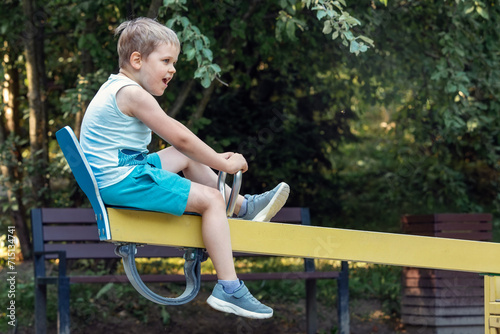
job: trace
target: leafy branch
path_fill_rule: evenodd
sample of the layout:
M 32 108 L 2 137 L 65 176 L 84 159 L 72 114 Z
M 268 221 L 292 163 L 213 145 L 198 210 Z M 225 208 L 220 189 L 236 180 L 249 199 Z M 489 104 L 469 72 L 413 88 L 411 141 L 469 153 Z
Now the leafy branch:
M 365 36 L 361 35 L 355 36 L 352 31 L 352 28 L 362 23 L 343 9 L 346 5 L 345 0 L 302 0 L 301 3 L 311 10 L 316 12 L 316 16 L 318 20 L 324 22 L 323 31 L 324 35 L 331 35 L 332 41 L 340 37 L 344 46 L 349 47 L 350 52 L 357 55 L 361 52 L 366 52 L 369 47 L 374 47 L 373 40 Z M 277 37 L 282 30 L 286 30 L 288 37 L 295 41 L 295 26 L 303 30 L 306 23 L 293 17 L 298 5 L 295 0 L 282 0 L 281 5 L 284 10 L 280 11 L 277 26 Z
M 332 41 L 340 37 L 344 46 L 349 47 L 350 52 L 357 55 L 361 52 L 366 52 L 368 48 L 374 46 L 373 40 L 363 35 L 355 36 L 352 31 L 353 27 L 361 25 L 360 21 L 343 10 L 346 5 L 345 0 L 281 0 L 282 10 L 278 13 L 275 38 L 280 42 L 282 33 L 285 30 L 287 35 L 292 41 L 296 40 L 295 32 L 297 28 L 304 31 L 306 27 L 306 22 L 295 17 L 297 9 L 305 7 L 316 12 L 317 19 L 324 22 L 323 33 L 331 36 Z M 182 14 L 188 11 L 187 0 L 164 0 L 163 12 L 172 11 L 171 17 L 166 24 L 170 29 L 177 25 L 182 29 L 177 33 L 182 45 L 182 50 L 188 61 L 196 59 L 198 66 L 193 77 L 200 79 L 203 87 L 207 88 L 215 78 L 224 84 L 219 78 L 221 67 L 213 62 L 213 53 L 210 48 L 210 41 L 208 37 L 201 33 L 200 29 L 191 23 L 188 17 Z
M 198 68 L 197 68 L 194 74 L 194 78 L 200 79 L 203 87 L 208 88 L 213 80 L 218 78 L 221 69 L 219 65 L 213 63 L 213 53 L 210 48 L 210 41 L 208 37 L 201 33 L 200 29 L 191 23 L 189 19 L 180 13 L 189 9 L 185 6 L 187 0 L 164 0 L 164 10 L 174 10 L 174 15 L 167 21 L 166 26 L 172 28 L 176 25 L 183 27 L 181 31 L 177 33 L 182 45 L 182 51 L 186 56 L 188 62 L 196 58 Z

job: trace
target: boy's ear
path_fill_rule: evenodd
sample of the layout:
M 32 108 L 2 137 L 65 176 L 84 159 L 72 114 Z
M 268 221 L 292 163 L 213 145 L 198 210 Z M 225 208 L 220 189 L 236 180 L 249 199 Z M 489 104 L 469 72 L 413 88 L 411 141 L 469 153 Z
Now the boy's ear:
M 138 51 L 134 51 L 129 58 L 130 64 L 134 69 L 139 70 L 142 64 L 142 58 L 141 54 Z

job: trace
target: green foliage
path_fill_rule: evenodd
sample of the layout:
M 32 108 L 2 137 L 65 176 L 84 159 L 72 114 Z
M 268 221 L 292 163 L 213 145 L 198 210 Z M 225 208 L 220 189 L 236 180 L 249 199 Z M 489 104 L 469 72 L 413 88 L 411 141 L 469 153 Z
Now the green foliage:
M 340 36 L 344 46 L 350 46 L 350 52 L 357 55 L 361 52 L 366 52 L 370 46 L 374 46 L 373 40 L 365 36 L 361 35 L 355 37 L 352 31 L 353 27 L 361 25 L 361 22 L 343 9 L 346 5 L 345 1 L 316 1 L 308 0 L 306 1 L 308 9 L 312 5 L 316 5 L 311 9 L 317 11 L 316 14 L 318 21 L 324 19 L 323 33 L 327 35 L 331 34 L 331 38 L 334 40 Z
M 312 10 L 317 11 L 318 21 L 324 19 L 325 25 L 323 33 L 330 34 L 333 29 L 332 39 L 336 39 L 340 33 L 343 45 L 350 46 L 350 52 L 357 54 L 367 51 L 368 45 L 373 46 L 373 41 L 367 37 L 361 35 L 356 38 L 350 30 L 361 23 L 342 8 L 346 5 L 344 1 L 321 0 L 296 2 L 295 0 L 282 0 L 279 5 L 284 9 L 279 11 L 277 19 L 275 36 L 278 41 L 282 41 L 282 33 L 286 30 L 286 34 L 291 41 L 296 42 L 295 31 L 297 27 L 304 32 L 306 28 L 306 22 L 296 17 L 296 11 L 305 5 L 309 9 L 314 4 Z M 203 87 L 208 88 L 214 79 L 218 78 L 222 68 L 213 62 L 213 53 L 210 47 L 210 39 L 202 33 L 198 27 L 192 24 L 188 16 L 183 16 L 181 12 L 188 12 L 187 0 L 165 0 L 161 13 L 164 15 L 169 14 L 170 18 L 165 25 L 173 29 L 178 26 L 182 29 L 177 33 L 182 45 L 182 51 L 186 56 L 187 62 L 196 59 L 197 67 L 193 78 L 199 78 Z M 245 23 L 238 23 L 235 19 L 231 24 L 231 29 L 236 37 L 244 38 Z M 334 6 L 339 12 L 335 11 Z
M 231 0 L 191 3 L 184 0 L 166 0 L 157 19 L 177 30 L 183 45 L 174 80 L 159 102 L 167 111 L 187 93 L 175 118 L 186 124 L 218 151 L 243 152 L 251 168 L 245 175 L 243 193 L 256 193 L 270 189 L 277 181 L 288 181 L 292 190 L 288 205 L 311 206 L 314 224 L 391 231 L 399 231 L 399 217 L 406 213 L 460 212 L 487 211 L 494 213 L 497 227 L 500 202 L 498 178 L 500 146 L 499 61 L 499 8 L 492 2 L 470 0 L 430 3 L 399 1 L 353 1 L 277 0 L 264 2 Z M 37 3 L 36 14 L 43 18 L 46 76 L 46 103 L 51 166 L 46 170 L 52 184 L 42 191 L 51 193 L 53 206 L 85 205 L 54 139 L 54 133 L 64 125 L 73 125 L 78 114 L 107 76 L 117 70 L 116 43 L 112 30 L 126 18 L 146 15 L 152 2 L 142 0 L 124 3 L 114 0 L 80 1 L 51 0 Z M 31 153 L 28 144 L 29 116 L 26 95 L 23 41 L 24 25 L 23 9 L 11 0 L 0 3 L 2 51 L 11 56 L 20 75 L 20 128 L 17 134 L 1 138 L 2 166 L 18 166 L 23 179 L 13 184 L 4 175 L 2 182 L 13 190 L 23 188 L 27 210 L 36 203 L 36 195 L 32 198 L 28 176 L 39 167 L 28 162 Z M 22 163 L 14 160 L 12 144 L 18 145 Z M 7 203 L 2 192 L 3 209 L 16 209 L 15 204 Z M 188 85 L 195 77 L 202 85 Z M 165 143 L 157 141 L 151 147 L 163 147 Z M 1 75 L 8 70 L 2 62 Z
M 8 324 L 9 318 L 6 317 L 7 313 L 6 307 L 10 304 L 11 300 L 15 301 L 16 315 L 17 325 L 19 328 L 24 327 L 33 327 L 34 323 L 34 316 L 32 310 L 34 310 L 34 281 L 31 275 L 18 274 L 20 275 L 16 275 L 16 283 L 15 296 L 9 298 L 10 283 L 4 278 L 0 283 L 0 289 L 4 292 L 0 296 L 0 301 L 5 307 L 0 313 L 1 316 L 4 321 L 0 322 L 0 332 L 5 333 L 13 333 L 13 327 Z M 57 310 L 56 304 L 57 300 L 55 289 L 49 289 L 48 294 L 48 301 L 49 305 L 47 311 L 50 321 L 55 321 Z M 32 274 L 31 270 L 28 274 Z
M 72 313 L 71 315 L 73 319 L 85 320 L 88 323 L 97 323 L 107 321 L 111 318 L 122 317 L 130 317 L 142 323 L 148 323 L 152 314 L 161 313 L 162 323 L 167 324 L 169 320 L 169 315 L 165 308 L 159 305 L 153 304 L 146 299 L 141 297 L 133 287 L 129 284 L 119 284 L 109 283 L 104 285 L 87 285 L 71 286 L 72 305 L 71 306 Z
M 376 265 L 372 265 L 364 267 L 357 267 L 355 265 L 350 267 L 349 287 L 350 297 L 354 299 L 379 299 L 382 303 L 383 311 L 387 314 L 393 316 L 398 316 L 400 312 L 401 282 L 401 268 L 392 266 Z
M 186 61 L 190 61 L 196 58 L 197 68 L 194 74 L 194 78 L 199 78 L 203 87 L 208 88 L 213 80 L 216 78 L 221 71 L 219 65 L 213 63 L 213 53 L 210 47 L 210 41 L 208 37 L 202 34 L 199 28 L 191 23 L 188 17 L 181 15 L 182 11 L 187 11 L 186 0 L 165 0 L 163 11 L 167 11 L 172 10 L 174 13 L 171 18 L 167 21 L 166 25 L 174 30 L 175 26 L 179 26 L 183 29 L 177 32 L 178 37 L 182 44 L 182 51 L 186 56 Z
M 500 16 L 496 5 L 467 1 L 461 1 L 444 4 L 430 4 L 390 2 L 384 7 L 375 7 L 372 1 L 372 9 L 367 10 L 367 1 L 357 3 L 361 12 L 355 8 L 350 12 L 364 22 L 365 33 L 377 40 L 377 47 L 369 57 L 356 58 L 356 64 L 350 58 L 336 70 L 350 83 L 342 87 L 353 97 L 351 103 L 359 118 L 349 122 L 351 131 L 356 135 L 357 141 L 339 145 L 340 154 L 335 152 L 329 156 L 337 171 L 339 189 L 340 214 L 342 226 L 391 231 L 399 231 L 398 221 L 402 214 L 445 212 L 499 212 L 498 177 L 500 144 L 497 100 L 499 96 L 498 61 L 499 35 L 494 28 Z M 483 8 L 482 14 L 470 10 L 471 6 Z
M 344 46 L 349 46 L 350 52 L 357 55 L 361 52 L 366 52 L 369 46 L 374 47 L 373 40 L 363 35 L 355 36 L 351 30 L 362 23 L 343 9 L 346 5 L 345 1 L 321 0 L 304 0 L 300 2 L 293 0 L 284 0 L 279 2 L 283 10 L 280 10 L 276 25 L 276 39 L 281 42 L 283 32 L 286 32 L 287 37 L 292 41 L 296 42 L 297 40 L 295 33 L 297 27 L 302 31 L 307 30 L 307 25 L 305 21 L 296 17 L 296 13 L 304 7 L 316 12 L 316 18 L 324 24 L 322 32 L 326 35 L 331 35 L 331 39 L 334 40 L 340 36 Z
M 28 169 L 29 163 L 22 167 L 18 159 L 20 154 L 19 150 L 28 144 L 28 140 L 19 136 L 14 133 L 10 133 L 0 144 L 0 166 L 5 166 L 4 168 L 12 169 L 19 173 L 23 173 L 24 169 Z M 2 174 L 0 176 L 0 188 L 9 189 L 11 192 L 10 197 L 8 201 L 0 202 L 2 212 L 7 213 L 18 210 L 20 205 L 16 198 L 18 194 L 25 193 L 30 191 L 29 186 L 19 181 L 14 173 Z M 12 224 L 12 217 L 8 214 L 0 216 L 0 223 Z M 32 199 L 27 197 L 20 200 L 26 202 Z
M 315 85 L 315 75 L 306 80 L 293 74 L 310 68 L 307 64 L 297 62 L 303 57 L 296 47 L 297 43 L 309 42 L 312 49 L 317 44 L 316 39 L 323 34 L 313 13 L 320 12 L 319 6 L 340 5 L 336 2 L 315 2 L 275 1 L 255 6 L 254 2 L 235 1 L 203 3 L 202 8 L 188 6 L 186 1 L 165 1 L 158 18 L 177 30 L 182 43 L 183 56 L 179 61 L 176 79 L 181 82 L 194 78 L 199 78 L 204 88 L 210 86 L 213 80 L 224 73 L 224 81 L 228 81 L 228 89 L 217 86 L 205 115 L 191 119 L 202 96 L 199 86 L 193 89 L 179 116 L 179 120 L 192 123 L 192 128 L 218 150 L 241 149 L 251 162 L 259 158 L 254 175 L 247 174 L 248 190 L 259 191 L 279 179 L 290 178 L 291 183 L 298 185 L 297 190 L 318 193 L 317 189 L 313 189 L 307 184 L 324 182 L 319 170 L 328 170 L 329 162 L 322 157 L 323 140 L 330 142 L 342 137 L 337 131 L 331 131 L 326 123 L 316 129 L 310 127 L 320 125 L 323 121 L 342 124 L 340 131 L 348 131 L 347 122 L 336 119 L 334 108 L 321 117 L 319 110 L 303 123 L 296 101 L 309 99 L 307 91 Z M 82 205 L 81 195 L 74 197 L 78 192 L 53 137 L 54 133 L 64 125 L 73 125 L 75 115 L 81 113 L 105 78 L 116 69 L 115 41 L 112 30 L 132 12 L 137 16 L 144 15 L 150 3 L 145 1 L 137 1 L 130 7 L 114 0 L 84 1 L 76 3 L 53 0 L 40 5 L 34 10 L 42 16 L 45 41 L 47 80 L 49 90 L 47 96 L 49 150 L 51 162 L 47 173 L 51 178 L 51 188 L 43 190 L 50 193 L 54 206 Z M 313 146 L 304 142 L 301 149 L 272 156 L 272 151 L 278 149 L 286 142 L 297 141 L 297 131 L 313 142 Z M 279 31 L 283 13 L 287 13 L 288 38 L 278 40 L 270 31 Z M 11 33 L 23 25 L 18 24 L 10 29 L 3 29 L 7 41 L 22 50 L 22 41 Z M 172 87 L 160 101 L 165 107 L 170 106 L 181 92 L 178 87 Z M 314 87 L 322 95 L 321 109 L 329 109 L 327 97 L 333 86 Z M 22 10 L 9 2 L 1 4 L 7 11 L 16 12 L 16 22 L 23 22 Z M 318 61 L 315 71 L 328 67 L 328 58 L 320 54 L 314 55 L 311 48 L 310 54 Z M 24 175 L 22 186 L 29 187 L 26 176 L 38 167 L 26 163 L 22 168 Z M 274 173 L 271 166 L 286 160 L 286 168 Z M 226 132 L 228 120 L 237 121 L 240 125 Z M 270 128 L 264 114 L 272 112 L 274 127 Z M 304 30 L 302 34 L 291 34 L 295 26 Z M 27 103 L 23 98 L 20 108 L 27 114 Z M 272 86 L 277 77 L 276 88 L 265 92 L 265 87 Z M 27 157 L 30 153 L 25 142 L 22 147 Z M 24 122 L 22 132 L 27 133 L 28 122 Z M 321 162 L 318 167 L 311 165 L 311 160 Z M 321 202 L 327 195 L 320 195 L 315 202 Z M 237 120 L 234 116 L 237 109 L 242 118 Z M 245 127 L 245 118 L 254 124 Z M 304 202 L 307 194 L 294 202 Z M 249 115 L 248 109 L 255 110 L 255 115 Z M 327 50 L 336 44 L 329 41 Z
M 77 113 L 82 111 L 82 108 L 90 102 L 98 90 L 99 88 L 109 75 L 102 69 L 100 69 L 95 72 L 84 75 L 79 75 L 78 73 L 76 87 L 65 90 L 65 94 L 60 98 L 61 106 L 61 110 L 63 119 L 70 119 Z

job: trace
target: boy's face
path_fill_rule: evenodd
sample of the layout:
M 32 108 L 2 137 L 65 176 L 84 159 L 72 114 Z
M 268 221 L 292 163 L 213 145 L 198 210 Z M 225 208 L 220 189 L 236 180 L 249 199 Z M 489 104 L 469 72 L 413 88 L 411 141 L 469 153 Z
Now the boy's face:
M 156 47 L 156 48 L 146 59 L 142 58 L 139 71 L 138 82 L 146 91 L 155 96 L 159 96 L 163 95 L 164 91 L 167 87 L 169 82 L 173 77 L 176 71 L 174 67 L 178 59 L 179 50 L 175 45 L 163 43 Z

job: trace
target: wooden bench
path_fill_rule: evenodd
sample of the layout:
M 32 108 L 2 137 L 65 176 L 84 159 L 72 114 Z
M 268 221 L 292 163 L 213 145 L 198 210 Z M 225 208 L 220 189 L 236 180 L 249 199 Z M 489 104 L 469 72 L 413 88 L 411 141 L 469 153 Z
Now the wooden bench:
M 35 325 L 36 333 L 46 333 L 46 318 L 47 284 L 58 284 L 58 333 L 69 333 L 70 284 L 81 283 L 128 283 L 129 281 L 125 275 L 68 275 L 67 260 L 90 259 L 113 259 L 120 258 L 114 253 L 115 245 L 111 243 L 99 241 L 94 211 L 90 209 L 76 208 L 45 208 L 41 209 L 33 209 L 31 213 L 35 262 Z M 307 333 L 317 333 L 316 288 L 316 279 L 336 279 L 338 286 L 338 308 L 339 328 L 342 333 L 348 333 L 349 319 L 348 266 L 347 262 L 342 262 L 341 271 L 317 272 L 314 267 L 314 259 L 304 259 L 304 271 L 288 272 L 239 273 L 239 278 L 249 281 L 258 280 L 305 279 L 306 288 L 306 305 Z M 138 249 L 136 257 L 157 258 L 182 257 L 184 251 L 171 247 L 146 245 Z M 309 208 L 283 208 L 273 220 L 288 223 L 299 223 L 305 225 L 310 225 Z M 162 282 L 185 282 L 185 275 L 175 275 L 160 274 L 156 275 L 141 275 L 142 280 L 149 283 Z M 55 258 L 59 258 L 58 276 L 46 276 L 46 261 Z M 216 275 L 202 274 L 202 281 L 216 281 Z M 250 256 L 252 254 L 235 253 L 235 257 Z

